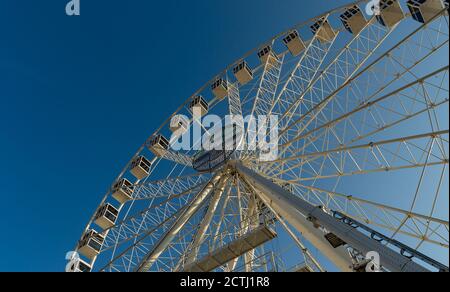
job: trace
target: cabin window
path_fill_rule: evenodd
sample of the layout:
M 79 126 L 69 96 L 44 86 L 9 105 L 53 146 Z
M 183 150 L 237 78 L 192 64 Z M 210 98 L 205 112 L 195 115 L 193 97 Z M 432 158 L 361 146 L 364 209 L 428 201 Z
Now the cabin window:
M 376 15 L 376 18 L 379 23 L 384 26 L 386 26 L 386 23 L 385 23 L 383 18 L 379 15 Z
M 82 262 L 79 262 L 78 268 L 80 272 L 89 272 L 91 271 L 91 267 L 90 267 L 86 264 Z
M 105 214 L 104 217 L 111 221 L 111 222 L 115 223 L 116 219 L 117 219 L 117 215 L 113 213 L 108 210 Z
M 100 243 L 93 239 L 91 239 L 88 244 L 90 247 L 97 251 L 100 251 L 101 247 L 101 243 Z

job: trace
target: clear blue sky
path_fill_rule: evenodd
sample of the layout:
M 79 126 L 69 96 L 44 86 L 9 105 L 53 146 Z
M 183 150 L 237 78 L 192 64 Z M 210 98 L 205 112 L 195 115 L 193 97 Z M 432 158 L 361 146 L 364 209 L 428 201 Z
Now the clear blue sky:
M 319 1 L 293 0 L 194 0 L 190 1 L 174 0 L 155 1 L 81 0 L 81 17 L 69 17 L 65 15 L 65 6 L 68 0 L 38 1 L 34 0 L 0 0 L 0 199 L 0 271 L 56 271 L 65 269 L 64 254 L 73 248 L 88 220 L 113 180 L 143 142 L 187 97 L 227 65 L 276 34 L 299 22 L 351 1 L 347 0 Z

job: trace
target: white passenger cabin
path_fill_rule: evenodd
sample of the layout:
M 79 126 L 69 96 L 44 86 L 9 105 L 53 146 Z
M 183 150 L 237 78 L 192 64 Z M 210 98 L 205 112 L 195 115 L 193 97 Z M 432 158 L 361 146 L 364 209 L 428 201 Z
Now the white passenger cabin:
M 149 142 L 148 148 L 155 156 L 160 157 L 164 157 L 167 152 L 170 146 L 170 142 L 165 137 L 161 135 L 154 136 Z
M 207 114 L 209 110 L 209 105 L 203 97 L 199 95 L 194 98 L 193 99 L 190 104 L 189 107 L 192 113 L 196 112 L 200 113 L 201 116 L 203 116 Z
M 359 7 L 355 5 L 355 6 L 352 7 L 346 10 L 340 17 L 341 20 L 346 30 L 355 35 L 359 34 L 364 28 L 367 24 L 367 21 L 364 15 Z
M 311 28 L 312 32 L 317 36 L 318 40 L 322 43 L 327 43 L 333 41 L 337 34 L 329 23 L 328 20 L 326 20 L 322 18 L 312 25 Z
M 139 156 L 132 162 L 131 167 L 131 173 L 139 180 L 141 180 L 145 178 L 149 175 L 151 168 L 152 165 L 150 161 L 143 156 Z
M 248 66 L 247 62 L 243 61 L 233 68 L 233 72 L 236 78 L 241 85 L 244 85 L 248 83 L 253 80 L 253 73 L 249 66 Z
M 392 28 L 402 20 L 403 20 L 405 16 L 398 0 L 380 0 L 380 14 L 375 16 L 380 24 L 389 28 Z
M 411 13 L 413 19 L 421 23 L 425 23 L 430 21 L 440 12 L 444 9 L 443 1 L 439 0 L 410 0 L 406 3 Z
M 268 63 L 272 65 L 276 65 L 279 59 L 278 58 L 278 57 L 273 50 L 271 46 L 267 46 L 263 48 L 258 52 L 258 56 L 262 64 L 264 64 Z
M 213 92 L 214 96 L 220 100 L 223 100 L 228 94 L 228 82 L 225 80 L 221 78 L 219 78 L 212 84 L 211 88 Z
M 72 273 L 88 273 L 92 271 L 92 269 L 91 265 L 80 259 L 77 260 L 79 261 L 72 263 L 72 264 L 67 272 Z
M 79 242 L 78 249 L 79 254 L 83 255 L 84 256 L 90 260 L 92 260 L 100 253 L 101 249 L 102 246 L 105 239 L 103 235 L 100 234 L 93 230 L 88 230 L 90 231 L 86 232 L 81 241 Z
M 117 220 L 120 211 L 110 204 L 105 204 L 98 210 L 94 220 L 95 224 L 102 228 L 104 230 L 108 229 L 114 226 Z
M 131 182 L 124 178 L 125 179 L 122 179 L 113 186 L 113 195 L 112 193 L 113 198 L 117 200 L 120 204 L 123 204 L 132 199 L 134 188 L 133 184 Z
M 284 43 L 287 47 L 290 52 L 293 56 L 297 56 L 301 54 L 300 53 L 304 51 L 306 47 L 304 43 L 300 37 L 298 31 L 294 30 L 289 33 L 283 40 Z

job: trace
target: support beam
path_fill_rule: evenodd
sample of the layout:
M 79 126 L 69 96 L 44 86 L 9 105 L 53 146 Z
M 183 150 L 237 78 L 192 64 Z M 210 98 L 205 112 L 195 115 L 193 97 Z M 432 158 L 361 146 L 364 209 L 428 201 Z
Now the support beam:
M 364 254 L 371 252 L 377 252 L 381 258 L 381 265 L 390 271 L 395 272 L 430 272 L 428 270 L 402 255 L 372 239 L 326 213 L 320 208 L 314 206 L 287 191 L 238 162 L 231 162 L 231 164 L 244 179 L 258 191 L 258 194 L 265 203 L 284 218 L 300 232 L 309 241 L 334 263 L 337 267 L 344 271 L 351 271 L 352 263 L 349 256 L 345 257 L 345 250 L 344 245 L 334 249 L 324 237 L 324 233 L 319 227 L 332 233 L 353 248 Z
M 193 165 L 193 158 L 185 154 L 174 151 L 168 150 L 167 149 L 162 157 L 167 160 L 189 167 L 192 167 Z
M 182 230 L 184 226 L 192 217 L 198 210 L 201 206 L 205 199 L 214 191 L 215 187 L 223 181 L 224 177 L 223 173 L 219 173 L 211 179 L 211 180 L 202 191 L 198 194 L 194 200 L 184 213 L 177 219 L 172 227 L 160 240 L 155 246 L 151 252 L 145 256 L 145 257 L 138 266 L 137 271 L 140 272 L 144 272 L 148 271 L 151 267 L 158 259 L 161 254 L 165 251 L 172 241 L 178 234 Z
M 244 228 L 242 231 L 243 235 L 244 234 L 257 227 L 258 222 L 256 221 L 255 223 L 257 212 L 258 212 L 257 208 L 257 204 L 256 197 L 252 196 L 249 199 L 247 213 L 244 220 L 245 224 Z M 254 256 L 254 250 L 252 250 L 247 253 L 244 254 L 245 271 L 250 273 L 253 269 L 252 265 Z
M 209 227 L 219 205 L 219 203 L 225 190 L 225 181 L 222 181 L 216 191 L 212 199 L 209 204 L 208 210 L 199 227 L 193 241 L 192 245 L 192 249 L 191 253 L 187 257 L 186 265 L 189 265 L 196 261 L 200 247 L 203 242 L 205 238 L 206 232 Z
M 263 225 L 238 238 L 234 241 L 219 249 L 209 254 L 197 262 L 187 265 L 183 270 L 183 272 L 210 272 L 220 267 L 225 265 L 235 259 L 240 257 L 245 254 L 270 241 L 277 237 L 277 235 L 275 231 L 264 225 Z

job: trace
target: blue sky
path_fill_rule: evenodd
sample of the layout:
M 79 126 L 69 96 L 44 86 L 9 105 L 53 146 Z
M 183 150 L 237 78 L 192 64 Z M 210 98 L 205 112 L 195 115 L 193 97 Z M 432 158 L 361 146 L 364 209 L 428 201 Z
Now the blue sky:
M 65 15 L 66 0 L 41 1 L 31 0 L 1 0 L 0 5 L 0 196 L 0 221 L 2 231 L 0 237 L 0 271 L 56 271 L 65 269 L 64 254 L 73 248 L 88 220 L 113 180 L 142 143 L 180 104 L 206 81 L 242 55 L 281 31 L 332 8 L 350 2 L 349 0 L 320 1 L 278 0 L 236 0 L 218 1 L 204 0 L 186 1 L 176 0 L 154 1 L 81 0 L 81 17 L 69 17 Z

